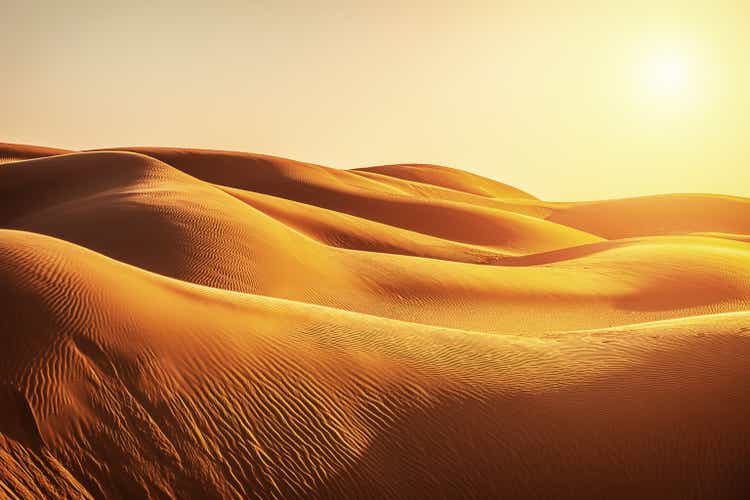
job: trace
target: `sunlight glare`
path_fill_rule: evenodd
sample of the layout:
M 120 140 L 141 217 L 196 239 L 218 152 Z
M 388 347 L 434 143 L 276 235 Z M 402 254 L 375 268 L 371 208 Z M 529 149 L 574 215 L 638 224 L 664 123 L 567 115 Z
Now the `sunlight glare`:
M 666 52 L 653 54 L 644 61 L 640 70 L 642 83 L 645 92 L 648 96 L 661 100 L 683 98 L 694 92 L 695 76 L 692 61 L 684 54 Z

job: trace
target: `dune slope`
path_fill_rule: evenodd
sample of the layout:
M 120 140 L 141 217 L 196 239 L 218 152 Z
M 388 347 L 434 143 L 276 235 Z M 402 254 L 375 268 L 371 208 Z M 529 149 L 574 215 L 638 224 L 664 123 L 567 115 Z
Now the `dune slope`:
M 0 165 L 0 466 L 0 497 L 41 498 L 743 498 L 748 489 L 750 394 L 750 228 L 744 223 L 749 200 L 712 195 L 668 196 L 584 203 L 549 203 L 495 181 L 445 167 L 401 164 L 347 171 L 260 155 L 216 151 L 146 148 L 78 152 L 2 144 L 0 156 L 13 160 Z
M 409 181 L 383 175 L 366 176 L 360 171 L 347 171 L 258 154 L 165 148 L 120 148 L 126 150 L 149 155 L 199 179 L 216 184 L 270 195 L 353 215 L 402 228 L 464 243 L 488 246 L 508 251 L 527 252 L 540 251 L 597 241 L 598 237 L 567 227 L 534 217 L 539 209 L 532 205 L 518 204 L 516 200 L 496 200 L 426 183 Z
M 396 165 L 386 165 L 362 168 L 356 170 L 366 175 L 374 173 L 407 180 L 439 186 L 468 193 L 495 198 L 518 198 L 535 200 L 536 198 L 530 194 L 508 185 L 460 170 L 438 165 L 418 164 L 400 164 Z
M 742 359 L 750 353 L 747 313 L 645 325 L 638 328 L 549 335 L 533 339 L 438 329 L 297 303 L 189 285 L 129 267 L 62 241 L 23 232 L 2 232 L 2 300 L 7 307 L 30 316 L 4 317 L 3 349 L 7 354 L 0 376 L 17 401 L 3 417 L 4 452 L 14 458 L 4 476 L 29 476 L 35 485 L 49 482 L 52 457 L 67 481 L 57 481 L 48 491 L 104 496 L 115 490 L 126 496 L 351 496 L 384 497 L 553 493 L 563 498 L 605 494 L 622 498 L 658 493 L 695 492 L 713 495 L 737 492 L 749 457 L 744 424 L 750 415 L 750 395 L 744 390 L 748 369 Z M 47 466 L 28 471 L 22 460 L 28 457 Z M 710 395 L 715 404 L 700 403 Z
M 692 194 L 674 194 L 668 195 L 568 204 L 553 208 L 547 220 L 553 221 L 610 239 L 644 236 L 713 232 L 750 234 L 750 199 L 728 196 Z
M 0 164 L 30 159 L 64 154 L 71 153 L 72 151 L 55 148 L 51 148 L 39 146 L 4 143 L 0 143 Z
M 694 314 L 742 310 L 750 300 L 750 245 L 741 242 L 694 237 L 653 239 L 625 244 L 602 242 L 555 251 L 559 258 L 519 267 L 518 262 L 532 263 L 545 255 L 511 258 L 505 255 L 423 235 L 409 238 L 410 232 L 377 223 L 355 225 L 350 216 L 321 209 L 302 210 L 299 205 L 276 197 L 214 187 L 151 157 L 129 152 L 95 152 L 19 162 L 0 171 L 3 226 L 50 235 L 70 241 L 138 267 L 197 284 L 318 304 L 396 319 L 448 327 L 497 332 L 534 332 L 573 328 L 594 328 Z M 371 244 L 367 253 L 323 244 L 336 236 L 335 227 L 344 218 L 351 234 L 358 229 L 361 242 Z M 378 243 L 401 242 L 401 254 L 376 252 Z M 464 262 L 473 257 L 496 265 L 477 265 Z M 447 261 L 438 266 L 432 257 L 439 257 Z M 679 285 L 686 293 L 670 293 Z

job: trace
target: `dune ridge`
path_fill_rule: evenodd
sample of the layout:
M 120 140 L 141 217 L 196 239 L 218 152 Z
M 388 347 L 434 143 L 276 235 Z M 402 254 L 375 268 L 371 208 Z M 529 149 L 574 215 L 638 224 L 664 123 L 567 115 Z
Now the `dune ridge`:
M 505 184 L 460 170 L 438 165 L 422 164 L 401 164 L 397 165 L 385 165 L 355 169 L 355 171 L 366 175 L 374 173 L 407 180 L 434 185 L 478 195 L 494 198 L 516 198 L 536 200 L 534 196 L 521 190 Z
M 264 155 L 169 148 L 121 148 L 83 152 L 3 144 L 0 173 L 0 395 L 0 496 L 99 498 L 498 498 L 742 498 L 748 489 L 750 392 L 746 391 L 750 369 L 750 199 L 714 195 L 681 195 L 580 203 L 551 203 L 501 183 L 447 167 L 404 164 L 343 171 Z
M 4 143 L 0 143 L 0 164 L 49 156 L 61 155 L 74 152 L 73 151 L 61 149 L 38 146 Z

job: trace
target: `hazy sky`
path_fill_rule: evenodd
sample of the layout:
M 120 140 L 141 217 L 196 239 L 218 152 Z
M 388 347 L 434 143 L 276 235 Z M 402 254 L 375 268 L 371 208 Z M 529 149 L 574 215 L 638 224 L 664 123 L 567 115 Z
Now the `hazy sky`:
M 750 1 L 530 0 L 483 2 L 283 2 L 76 2 L 0 1 L 0 52 L 2 72 L 0 99 L 0 140 L 72 148 L 143 145 L 184 146 L 261 152 L 343 168 L 401 162 L 438 163 L 462 168 L 506 182 L 550 200 L 593 199 L 665 192 L 713 192 L 750 196 Z

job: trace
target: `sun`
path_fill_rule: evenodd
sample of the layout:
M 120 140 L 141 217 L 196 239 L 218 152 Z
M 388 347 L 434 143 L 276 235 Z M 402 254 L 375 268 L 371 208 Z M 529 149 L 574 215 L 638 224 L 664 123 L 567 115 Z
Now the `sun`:
M 648 83 L 650 89 L 658 93 L 666 95 L 670 95 L 682 92 L 686 88 L 689 83 L 690 76 L 686 61 L 680 58 L 664 58 L 651 61 L 650 60 L 646 69 L 647 73 Z
M 639 64 L 637 71 L 640 82 L 641 91 L 648 97 L 662 101 L 684 101 L 696 93 L 696 73 L 695 62 L 690 58 L 689 54 L 672 51 L 658 51 L 647 55 Z

